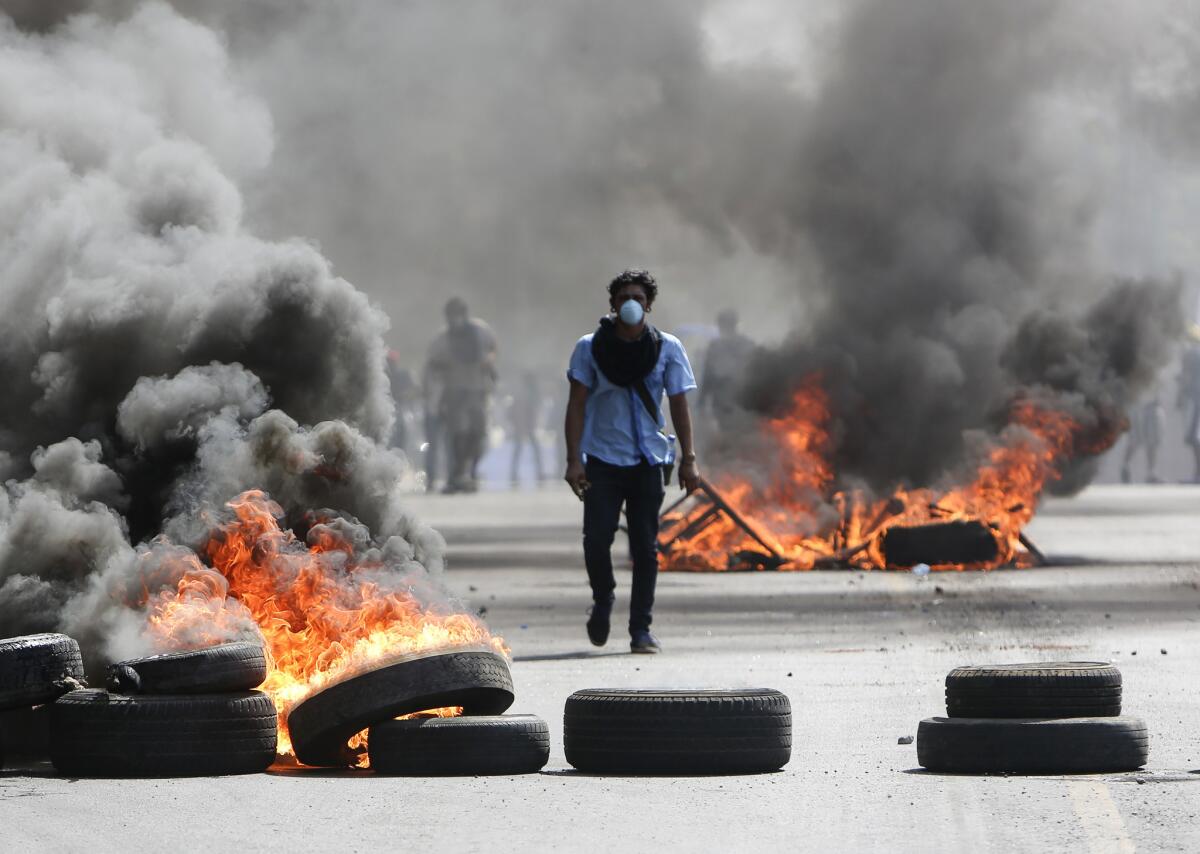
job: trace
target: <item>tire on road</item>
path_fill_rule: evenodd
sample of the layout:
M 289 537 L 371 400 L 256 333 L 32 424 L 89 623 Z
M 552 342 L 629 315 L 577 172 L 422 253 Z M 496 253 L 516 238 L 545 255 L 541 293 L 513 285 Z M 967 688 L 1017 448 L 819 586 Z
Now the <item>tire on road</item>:
M 51 707 L 51 759 L 58 772 L 72 776 L 202 776 L 262 772 L 273 763 L 276 754 L 277 714 L 270 697 L 260 692 L 200 695 L 164 695 L 124 696 L 97 690 L 82 690 L 61 696 Z
M 220 645 L 198 650 L 166 654 L 128 660 L 111 665 L 107 672 L 107 686 L 110 691 L 127 694 L 186 694 L 243 692 L 257 688 L 266 678 L 267 668 L 264 650 L 259 644 L 238 642 Z
M 1111 665 L 1095 662 L 1040 662 L 1020 664 L 972 666 L 955 668 L 945 677 L 947 716 L 969 718 L 1059 718 L 1119 716 L 1121 711 L 1122 683 L 1120 671 Z
M 369 731 L 368 748 L 371 769 L 378 773 L 409 776 L 464 775 L 511 775 L 535 773 L 545 766 L 549 756 L 549 730 L 546 721 L 531 715 L 513 715 L 392 720 L 372 726 Z
M 368 727 L 399 716 L 436 708 L 461 706 L 465 715 L 499 715 L 512 704 L 514 697 L 510 670 L 504 657 L 492 651 L 462 650 L 406 659 L 337 683 L 308 697 L 291 710 L 287 722 L 297 759 L 304 764 L 318 766 L 342 766 L 355 764 L 361 751 L 348 747 L 349 738 Z
M 75 640 L 63 634 L 47 633 L 0 640 L 0 710 L 33 706 L 48 702 L 70 691 L 86 686 L 80 648 Z
M 766 772 L 780 769 L 790 760 L 792 735 L 790 702 L 785 694 L 769 689 L 717 690 L 626 690 L 590 689 L 575 692 L 567 699 L 564 712 L 564 744 L 567 761 L 578 770 L 595 773 L 694 774 L 728 774 Z
M 930 718 L 920 722 L 917 739 L 918 763 L 929 771 L 973 773 L 1061 774 L 1133 771 L 1145 765 L 1148 757 L 1148 735 L 1145 723 L 1139 718 L 1120 716 L 1064 719 L 994 719 Z

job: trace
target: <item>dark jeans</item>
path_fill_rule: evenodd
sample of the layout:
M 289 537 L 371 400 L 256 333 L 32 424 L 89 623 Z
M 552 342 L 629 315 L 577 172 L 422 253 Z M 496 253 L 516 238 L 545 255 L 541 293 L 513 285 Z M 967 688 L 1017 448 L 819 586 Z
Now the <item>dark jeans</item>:
M 661 467 L 644 463 L 628 467 L 617 466 L 592 458 L 586 462 L 586 473 L 590 486 L 584 494 L 583 546 L 586 566 L 594 600 L 598 602 L 610 602 L 615 586 L 611 555 L 611 548 L 620 520 L 621 507 L 624 503 L 633 569 L 629 629 L 631 633 L 648 630 L 651 622 L 658 568 L 657 551 L 658 518 L 665 491 Z

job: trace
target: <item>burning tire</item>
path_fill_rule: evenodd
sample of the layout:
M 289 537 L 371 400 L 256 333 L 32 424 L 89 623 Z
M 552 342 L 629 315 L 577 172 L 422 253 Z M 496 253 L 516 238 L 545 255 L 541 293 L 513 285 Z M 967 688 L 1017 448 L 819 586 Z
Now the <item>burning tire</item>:
M 231 643 L 199 650 L 161 655 L 119 662 L 108 667 L 107 686 L 110 691 L 127 694 L 186 694 L 243 692 L 257 688 L 266 678 L 267 667 L 263 647 L 250 643 Z
M 933 718 L 921 721 L 918 728 L 917 747 L 919 765 L 931 771 L 948 772 L 1041 774 L 1118 772 L 1135 770 L 1145 765 L 1148 757 L 1148 734 L 1144 721 L 1131 716 L 1063 719 L 989 719 Z
M 275 759 L 277 731 L 275 709 L 268 695 L 259 692 L 213 695 L 122 696 L 98 690 L 82 690 L 62 696 L 51 707 L 51 759 L 58 772 L 73 776 L 194 776 L 263 772 Z
M 1122 683 L 1120 671 L 1111 665 L 1094 662 L 1044 662 L 1022 664 L 960 667 L 950 672 L 946 678 L 947 716 L 954 718 L 1053 718 L 1108 717 L 1121 715 Z
M 776 771 L 790 761 L 792 732 L 790 703 L 786 695 L 770 689 L 718 690 L 620 690 L 593 689 L 574 692 L 565 703 L 564 738 L 567 762 L 580 771 L 599 773 L 651 773 L 728 774 Z
M 0 640 L 0 710 L 32 706 L 48 702 L 68 692 L 86 685 L 80 650 L 76 640 L 61 634 L 38 634 Z
M 413 719 L 385 721 L 370 728 L 368 741 L 371 767 L 377 773 L 414 776 L 459 775 L 509 775 L 535 773 L 546 765 L 549 755 L 549 730 L 545 720 L 529 715 Z
M 495 652 L 478 650 L 435 654 L 402 661 L 343 681 L 312 695 L 294 707 L 288 717 L 288 725 L 297 759 L 306 765 L 325 766 L 354 765 L 358 752 L 347 745 L 348 739 L 368 727 L 399 716 L 436 708 L 461 706 L 465 715 L 498 715 L 510 706 L 514 698 L 510 671 L 506 660 Z

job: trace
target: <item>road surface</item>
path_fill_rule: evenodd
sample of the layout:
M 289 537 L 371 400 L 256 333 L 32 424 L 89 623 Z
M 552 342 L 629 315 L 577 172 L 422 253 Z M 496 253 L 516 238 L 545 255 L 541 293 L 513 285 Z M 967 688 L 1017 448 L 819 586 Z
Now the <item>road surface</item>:
M 0 773 L 0 851 L 86 850 L 91 854 L 167 849 L 286 851 L 688 851 L 801 850 L 863 852 L 996 851 L 1200 851 L 1200 488 L 1098 486 L 1077 499 L 1051 501 L 1028 531 L 1059 566 L 1033 570 L 937 574 L 923 581 L 907 573 L 862 572 L 663 574 L 654 629 L 665 646 L 660 657 L 630 656 L 617 622 L 608 648 L 593 650 L 583 629 L 588 598 L 578 539 L 579 504 L 557 485 L 538 492 L 413 497 L 414 508 L 442 529 L 450 545 L 449 585 L 510 642 L 517 696 L 512 712 L 540 714 L 550 722 L 554 749 L 544 773 L 514 778 L 397 779 L 358 773 L 287 769 L 249 777 L 115 781 L 61 779 L 36 761 Z M 1065 658 L 1114 661 L 1123 670 L 1125 712 L 1146 718 L 1152 734 L 1150 763 L 1142 773 L 1078 777 L 988 777 L 932 775 L 917 768 L 915 745 L 899 745 L 923 717 L 943 714 L 942 678 L 959 664 Z M 583 776 L 569 770 L 561 748 L 562 703 L 576 688 L 609 686 L 767 686 L 787 692 L 794 706 L 793 761 L 780 773 L 746 777 L 632 778 Z M 628 572 L 619 576 L 618 611 L 627 606 Z

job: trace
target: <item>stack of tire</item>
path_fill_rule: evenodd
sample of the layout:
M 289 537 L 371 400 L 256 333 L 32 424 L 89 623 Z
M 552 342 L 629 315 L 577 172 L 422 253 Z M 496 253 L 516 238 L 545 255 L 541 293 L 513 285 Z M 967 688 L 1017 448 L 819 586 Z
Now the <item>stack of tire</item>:
M 60 773 L 72 776 L 204 776 L 263 772 L 275 761 L 277 737 L 277 715 L 271 698 L 256 689 L 266 678 L 266 662 L 262 648 L 256 644 L 233 643 L 198 650 L 123 661 L 109 667 L 106 690 L 76 689 L 57 698 L 50 709 L 50 751 L 53 764 Z
M 735 690 L 656 690 L 588 689 L 575 692 L 567 699 L 564 711 L 564 744 L 567 761 L 579 771 L 602 774 L 746 774 L 778 771 L 790 760 L 792 737 L 790 700 L 779 691 L 758 688 Z
M 0 639 L 0 711 L 31 709 L 51 702 L 65 693 L 86 686 L 80 648 L 75 640 L 63 634 L 39 634 Z M 0 732 L 0 767 L 4 767 L 5 755 L 4 732 Z
M 358 750 L 347 745 L 354 735 L 368 729 L 368 752 L 370 767 L 375 773 L 416 776 L 453 775 L 517 775 L 537 772 L 546 764 L 549 754 L 549 732 L 545 720 L 529 715 L 502 715 L 515 700 L 508 660 L 493 651 L 470 649 L 411 657 L 337 683 L 310 696 L 293 708 L 287 719 L 297 759 L 306 765 L 330 767 L 355 766 L 360 758 Z M 401 718 L 444 707 L 462 707 L 463 716 Z
M 920 721 L 917 738 L 918 760 L 922 767 L 935 772 L 1045 774 L 1121 772 L 1140 769 L 1148 759 L 1148 733 L 1143 720 L 1122 715 L 1122 676 L 1116 667 L 1098 662 L 1047 662 L 959 667 L 946 676 L 947 716 Z

